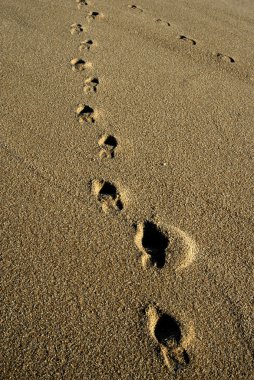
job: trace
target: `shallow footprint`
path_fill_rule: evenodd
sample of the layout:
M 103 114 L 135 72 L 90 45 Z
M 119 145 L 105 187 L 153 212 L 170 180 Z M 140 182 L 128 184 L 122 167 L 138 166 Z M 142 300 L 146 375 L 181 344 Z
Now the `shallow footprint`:
M 89 106 L 85 104 L 79 104 L 76 110 L 76 112 L 79 122 L 82 123 L 86 122 L 89 123 L 94 123 L 95 121 L 95 113 L 94 109 Z
M 102 208 L 104 212 L 108 212 L 110 210 L 120 211 L 123 210 L 123 202 L 122 202 L 120 193 L 117 188 L 112 182 L 101 180 L 94 180 L 92 183 L 92 193 L 96 196 L 97 200 L 101 203 Z
M 101 148 L 101 150 L 99 154 L 100 158 L 114 158 L 115 156 L 115 150 L 118 144 L 116 138 L 112 135 L 103 135 L 98 142 Z
M 143 12 L 143 9 L 135 5 L 128 5 L 129 8 L 134 10 L 138 12 Z
M 220 60 L 224 61 L 228 63 L 233 63 L 236 61 L 231 57 L 220 53 L 216 53 L 216 56 L 218 60 Z
M 96 77 L 91 77 L 84 80 L 84 87 L 83 89 L 85 93 L 93 92 L 97 92 L 97 88 L 99 84 L 99 79 Z
M 183 347 L 183 343 L 182 334 L 181 330 L 180 325 L 171 315 L 164 313 L 157 307 L 153 305 L 149 305 L 146 311 L 147 320 L 148 324 L 148 328 L 151 336 L 158 345 L 165 364 L 170 371 L 170 372 L 175 373 L 179 370 L 185 367 L 189 362 L 189 357 L 186 351 Z
M 191 45 L 196 45 L 196 41 L 195 40 L 190 38 L 183 35 L 178 36 L 178 40 L 179 38 L 180 40 L 185 42 Z
M 169 244 L 169 239 L 166 233 L 162 231 L 160 227 L 153 222 L 148 220 L 143 223 L 138 224 L 135 239 L 136 244 L 142 253 L 141 261 L 144 268 L 154 266 L 160 269 L 164 267 L 166 260 L 166 250 Z
M 70 32 L 72 35 L 77 34 L 79 34 L 83 32 L 84 30 L 83 26 L 81 24 L 75 23 L 73 24 L 72 24 L 70 28 Z
M 86 69 L 90 67 L 91 67 L 91 63 L 87 62 L 81 58 L 75 58 L 71 60 L 70 63 L 72 67 L 72 70 L 76 72 L 85 70 Z
M 94 43 L 91 39 L 87 39 L 89 40 L 83 41 L 81 42 L 79 47 L 79 51 L 90 50 L 94 44 Z
M 170 26 L 170 23 L 161 19 L 154 19 L 155 22 L 165 26 Z
M 76 1 L 78 8 L 79 9 L 80 9 L 84 6 L 86 6 L 90 5 L 90 1 L 89 3 L 87 0 L 76 0 Z

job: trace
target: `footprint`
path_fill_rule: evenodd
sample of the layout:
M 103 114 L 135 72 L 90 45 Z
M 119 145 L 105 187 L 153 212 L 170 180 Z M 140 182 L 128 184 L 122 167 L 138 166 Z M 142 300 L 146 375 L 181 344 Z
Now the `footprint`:
M 142 253 L 142 257 L 141 258 L 143 267 L 146 268 L 151 266 L 155 266 L 159 269 L 164 267 L 166 259 L 166 250 L 169 244 L 169 240 L 167 234 L 162 231 L 156 224 L 151 221 L 147 220 L 143 223 L 138 224 L 137 229 L 137 233 L 135 239 L 136 244 Z
M 143 9 L 135 5 L 128 5 L 129 8 L 139 12 L 143 12 Z
M 82 6 L 84 6 L 91 5 L 89 4 L 91 3 L 86 0 L 76 0 L 76 2 L 79 10 L 80 8 L 81 10 Z
M 136 234 L 134 240 L 136 245 L 141 253 L 141 262 L 144 269 L 147 269 L 153 266 L 161 270 L 166 264 L 170 264 L 171 268 L 178 271 L 187 267 L 193 262 L 197 254 L 198 250 L 196 243 L 194 241 L 188 234 L 176 227 L 170 226 L 166 231 L 152 221 L 146 220 L 142 223 L 137 224 L 136 229 Z
M 92 77 L 85 79 L 84 83 L 84 87 L 83 89 L 85 93 L 93 92 L 97 92 L 97 88 L 99 84 L 99 79 L 96 77 Z
M 196 45 L 196 41 L 193 39 L 187 37 L 183 35 L 179 35 L 181 36 L 178 36 L 178 40 L 179 39 L 191 45 Z
M 72 35 L 77 34 L 79 34 L 83 32 L 84 30 L 83 26 L 80 24 L 75 23 L 73 24 L 72 24 L 70 28 L 70 32 Z
M 99 154 L 100 156 L 100 158 L 114 158 L 115 156 L 115 150 L 118 144 L 116 138 L 112 135 L 105 135 L 101 137 L 98 143 L 101 147 L 102 148 Z
M 93 41 L 89 39 L 89 40 L 84 41 L 80 43 L 79 50 L 79 51 L 90 50 L 93 45 L 94 45 Z
M 87 68 L 92 66 L 91 63 L 85 61 L 81 58 L 75 58 L 71 60 L 70 63 L 72 67 L 72 70 L 76 72 L 85 70 Z
M 148 324 L 148 328 L 151 336 L 156 343 L 158 345 L 165 364 L 171 373 L 175 373 L 179 370 L 185 367 L 190 361 L 189 356 L 187 352 L 184 347 L 187 340 L 187 338 L 184 342 L 180 325 L 171 315 L 164 313 L 155 306 L 153 305 L 149 305 L 146 311 L 147 320 Z M 188 342 L 190 339 L 188 337 Z
M 114 184 L 108 181 L 100 180 L 94 180 L 92 183 L 92 192 L 96 197 L 101 204 L 104 212 L 108 212 L 110 210 L 114 210 L 119 211 L 123 210 L 123 203 L 119 192 Z
M 82 123 L 86 122 L 89 123 L 94 123 L 95 121 L 95 111 L 90 106 L 83 104 L 79 104 L 76 110 L 76 112 L 79 122 Z
M 103 15 L 96 11 L 93 11 L 89 13 L 86 17 L 88 20 L 89 21 L 90 21 L 104 17 L 103 16 Z
M 228 63 L 234 63 L 235 61 L 232 57 L 219 53 L 217 53 L 216 56 L 218 60 L 220 60 L 224 61 Z
M 155 19 L 154 21 L 162 25 L 169 26 L 170 26 L 170 23 L 161 19 Z

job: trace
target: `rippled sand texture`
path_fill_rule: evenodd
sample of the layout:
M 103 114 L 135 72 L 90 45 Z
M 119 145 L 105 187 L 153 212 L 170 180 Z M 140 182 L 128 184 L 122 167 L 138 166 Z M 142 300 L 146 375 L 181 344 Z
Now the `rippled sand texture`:
M 25 0 L 1 0 L 1 40 L 1 146 L 2 274 L 1 278 L 3 306 L 2 320 L 3 332 L 1 378 L 23 380 L 131 380 L 250 380 L 253 375 L 252 349 L 253 243 L 253 190 L 254 4 L 252 0 L 171 0 L 139 0 L 138 4 L 123 0 Z

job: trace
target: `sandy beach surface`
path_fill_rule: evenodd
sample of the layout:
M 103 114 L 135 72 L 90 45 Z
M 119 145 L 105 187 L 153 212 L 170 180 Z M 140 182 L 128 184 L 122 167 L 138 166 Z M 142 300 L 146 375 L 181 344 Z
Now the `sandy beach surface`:
M 254 56 L 254 2 L 250 0 L 138 0 L 138 4 L 125 0 L 25 0 L 2 0 L 0 17 L 1 41 L 1 143 L 1 247 L 2 350 L 1 379 L 34 380 L 156 380 L 253 380 L 253 229 Z

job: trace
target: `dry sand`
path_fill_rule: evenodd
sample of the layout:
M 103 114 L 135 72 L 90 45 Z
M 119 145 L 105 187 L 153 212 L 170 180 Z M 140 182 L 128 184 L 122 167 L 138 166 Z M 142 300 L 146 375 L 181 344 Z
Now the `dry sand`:
M 79 4 L 72 0 L 1 0 L 1 124 L 2 294 L 3 308 L 2 379 L 142 380 L 179 379 L 194 380 L 253 379 L 252 341 L 253 283 L 253 168 L 254 4 L 252 0 L 140 0 L 135 6 L 127 0 L 87 0 Z

